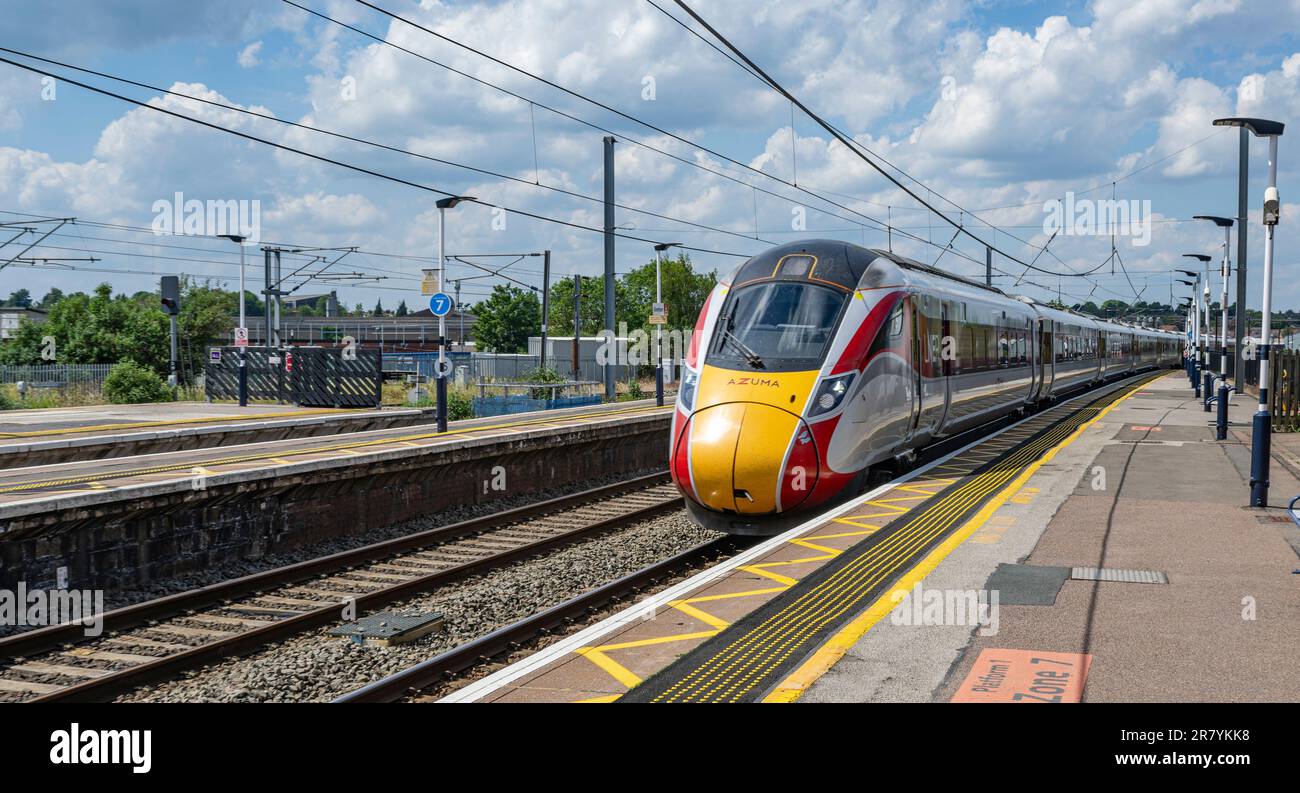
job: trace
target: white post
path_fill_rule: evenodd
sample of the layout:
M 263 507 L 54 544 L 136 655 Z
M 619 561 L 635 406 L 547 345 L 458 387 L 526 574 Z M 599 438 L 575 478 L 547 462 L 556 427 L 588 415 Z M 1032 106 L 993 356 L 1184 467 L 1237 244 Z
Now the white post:
M 240 253 L 240 284 L 239 307 L 239 326 L 242 328 L 246 327 L 245 306 L 245 251 L 243 242 L 238 242 Z
M 1227 378 L 1227 358 L 1228 310 L 1227 306 L 1230 272 L 1230 260 L 1231 226 L 1224 226 L 1225 237 L 1221 269 L 1222 280 L 1221 299 L 1221 339 L 1220 348 L 1223 352 L 1221 359 L 1221 378 L 1226 384 Z
M 1274 225 L 1266 224 L 1266 233 L 1264 253 L 1264 274 L 1261 343 L 1268 353 L 1271 339 L 1271 300 L 1274 239 Z M 1265 414 L 1269 414 L 1268 387 L 1270 382 L 1268 378 L 1269 358 L 1267 354 L 1260 359 L 1259 391 L 1260 395 L 1259 410 Z M 1269 188 L 1275 188 L 1276 184 L 1278 136 L 1274 135 L 1269 137 Z

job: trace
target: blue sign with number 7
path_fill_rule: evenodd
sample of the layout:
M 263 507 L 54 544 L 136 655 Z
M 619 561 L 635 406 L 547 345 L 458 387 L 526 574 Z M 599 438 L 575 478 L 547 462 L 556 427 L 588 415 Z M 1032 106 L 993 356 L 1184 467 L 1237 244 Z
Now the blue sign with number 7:
M 438 292 L 430 297 L 430 309 L 434 316 L 442 317 L 447 315 L 451 310 L 453 306 L 453 299 L 445 293 Z

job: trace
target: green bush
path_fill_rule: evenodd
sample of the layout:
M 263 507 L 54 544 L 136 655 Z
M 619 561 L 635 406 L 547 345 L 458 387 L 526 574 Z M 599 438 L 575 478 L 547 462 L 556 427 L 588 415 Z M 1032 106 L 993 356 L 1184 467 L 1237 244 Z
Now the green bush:
M 8 391 L 5 387 L 0 387 L 0 410 L 5 410 L 14 409 L 18 407 L 17 401 L 9 395 Z
M 103 384 L 102 391 L 105 398 L 112 404 L 129 404 L 171 401 L 171 394 L 164 380 L 153 371 L 132 361 L 128 360 L 113 366 Z
M 456 389 L 448 388 L 448 414 L 449 420 L 460 420 L 474 418 L 474 413 L 471 398 L 467 393 Z

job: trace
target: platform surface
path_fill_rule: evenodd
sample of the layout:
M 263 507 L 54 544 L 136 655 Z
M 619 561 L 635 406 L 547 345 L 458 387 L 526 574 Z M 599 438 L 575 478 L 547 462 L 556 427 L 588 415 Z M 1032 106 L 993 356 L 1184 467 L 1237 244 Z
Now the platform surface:
M 1230 412 L 1234 431 L 1227 442 L 1215 442 L 1211 414 L 1203 412 L 1182 372 L 1174 372 L 1136 388 L 1052 449 L 953 531 L 942 547 L 896 572 L 890 593 L 857 610 L 847 625 L 799 652 L 798 663 L 785 663 L 780 681 L 748 696 L 767 702 L 981 701 L 1300 700 L 1295 648 L 1300 647 L 1300 540 L 1283 507 L 1300 489 L 1300 436 L 1275 435 L 1271 492 L 1283 509 L 1247 509 L 1251 398 L 1238 396 Z M 801 583 L 816 580 L 816 570 L 884 527 L 894 528 L 984 459 L 1032 436 L 1012 426 L 997 443 L 979 445 L 881 490 L 809 527 L 778 537 L 513 666 L 455 692 L 446 700 L 467 702 L 560 701 L 605 702 L 663 697 L 655 676 Z M 960 604 L 982 599 L 987 609 L 964 614 Z M 1008 603 L 995 602 L 988 583 L 1005 588 Z M 1074 579 L 1092 574 L 1082 568 L 1104 568 L 1104 581 Z M 742 665 L 720 685 L 730 685 L 750 671 Z
M 110 500 L 137 498 L 194 486 L 195 476 L 212 477 L 212 481 L 242 481 L 342 466 L 362 466 L 381 457 L 447 451 L 469 445 L 496 442 L 503 438 L 563 433 L 610 422 L 624 423 L 644 419 L 666 420 L 672 407 L 655 407 L 653 399 L 474 419 L 449 423 L 448 432 L 439 433 L 433 424 L 166 452 L 0 470 L 0 519 L 39 511 L 91 505 Z

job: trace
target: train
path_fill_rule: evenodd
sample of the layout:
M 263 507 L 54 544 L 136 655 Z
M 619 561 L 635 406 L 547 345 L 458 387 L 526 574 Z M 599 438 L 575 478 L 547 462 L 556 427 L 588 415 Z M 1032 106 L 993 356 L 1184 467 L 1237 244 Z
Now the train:
M 690 517 L 701 526 L 741 535 L 774 535 L 806 518 L 811 511 L 865 491 L 872 471 L 912 460 L 920 450 L 1012 414 L 1025 414 L 1070 394 L 1140 371 L 1182 365 L 1187 339 L 1180 333 L 1135 327 L 1045 305 L 889 252 L 831 240 L 807 240 L 776 247 L 747 260 L 718 282 L 705 301 L 685 354 L 671 425 L 670 477 L 684 496 Z

